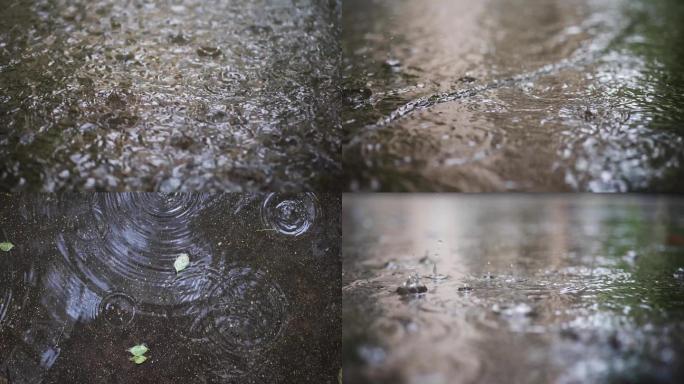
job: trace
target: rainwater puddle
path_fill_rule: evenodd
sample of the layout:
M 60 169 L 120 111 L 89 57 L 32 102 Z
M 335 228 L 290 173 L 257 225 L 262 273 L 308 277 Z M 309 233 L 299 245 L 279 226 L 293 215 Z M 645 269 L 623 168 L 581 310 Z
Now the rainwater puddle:
M 343 206 L 343 364 L 346 383 L 450 383 L 501 382 L 518 383 L 541 382 L 564 383 L 677 383 L 684 377 L 684 200 L 676 198 L 577 196 L 378 196 L 346 195 Z
M 152 1 L 148 0 L 19 0 L 3 4 L 0 24 L 0 189 L 8 191 L 158 191 L 162 192 L 199 191 L 329 190 L 337 183 L 335 175 L 340 174 L 340 125 L 335 102 L 339 61 L 339 1 L 223 0 Z
M 407 0 L 352 0 L 343 2 L 342 36 L 343 58 L 343 123 L 345 134 L 343 150 L 347 188 L 352 191 L 594 191 L 598 192 L 651 191 L 680 191 L 683 187 L 682 117 L 684 113 L 684 80 L 682 76 L 684 5 L 681 1 L 575 0 L 568 1 L 524 0 L 489 0 L 485 1 L 437 0 L 425 3 Z
M 98 194 L 62 196 L 0 197 L 0 236 L 15 246 L 0 257 L 0 382 L 15 383 L 175 382 L 238 383 L 335 381 L 339 373 L 340 331 L 339 198 L 331 195 L 225 194 Z M 315 202 L 315 216 L 306 210 L 287 211 L 288 232 L 263 217 L 280 217 L 271 201 L 285 201 L 306 207 Z M 139 344 L 147 345 L 146 360 L 139 364 L 130 361 L 129 348 Z M 189 263 L 178 268 L 175 262 L 181 254 L 188 255 Z

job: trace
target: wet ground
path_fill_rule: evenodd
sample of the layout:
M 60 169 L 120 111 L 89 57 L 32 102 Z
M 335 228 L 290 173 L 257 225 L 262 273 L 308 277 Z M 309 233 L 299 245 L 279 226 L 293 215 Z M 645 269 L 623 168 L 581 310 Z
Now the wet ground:
M 0 17 L 0 189 L 10 191 L 124 190 L 173 192 L 188 191 L 329 190 L 337 185 L 336 177 L 341 171 L 339 158 L 341 137 L 337 97 L 339 65 L 339 0 L 125 0 L 11 0 L 3 2 Z
M 354 383 L 555 383 L 679 383 L 684 379 L 684 200 L 680 198 L 627 196 L 623 197 L 577 196 L 430 196 L 346 195 L 343 204 L 343 365 L 345 382 Z
M 344 0 L 342 20 L 344 126 L 343 159 L 348 190 L 421 191 L 435 190 L 454 191 L 677 191 L 684 190 L 683 118 L 684 114 L 684 3 L 677 0 L 487 0 L 483 1 L 449 0 Z
M 341 321 L 340 316 L 340 198 L 328 195 L 237 195 L 94 194 L 87 195 L 0 197 L 0 242 L 12 242 L 13 249 L 0 251 L 0 383 L 283 383 L 288 382 L 337 383 L 339 374 Z M 147 360 L 136 365 L 127 349 L 141 343 L 148 345 Z M 189 256 L 189 265 L 176 272 L 175 261 L 182 252 Z

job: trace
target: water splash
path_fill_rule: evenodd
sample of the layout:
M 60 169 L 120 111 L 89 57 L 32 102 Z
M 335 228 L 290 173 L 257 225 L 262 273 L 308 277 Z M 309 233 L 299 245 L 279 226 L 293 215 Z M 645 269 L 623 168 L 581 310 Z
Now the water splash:
M 272 193 L 267 196 L 262 205 L 261 214 L 262 221 L 266 227 L 270 228 L 281 234 L 289 236 L 297 237 L 305 234 L 313 224 L 317 221 L 320 210 L 316 196 L 312 193 L 298 194 L 288 194 Z

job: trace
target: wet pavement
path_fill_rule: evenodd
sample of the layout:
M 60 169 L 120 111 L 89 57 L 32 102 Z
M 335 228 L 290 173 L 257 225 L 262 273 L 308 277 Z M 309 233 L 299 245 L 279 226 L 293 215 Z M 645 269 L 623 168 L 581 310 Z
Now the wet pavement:
M 684 199 L 671 197 L 605 196 L 547 196 L 345 195 L 343 206 L 343 359 L 344 381 L 350 383 L 542 383 L 679 383 L 684 379 Z
M 0 17 L 0 189 L 7 191 L 180 191 L 302 191 L 339 189 L 336 176 L 341 172 L 339 156 L 341 136 L 337 97 L 339 65 L 339 0 L 160 0 L 76 0 L 12 0 L 3 2 Z
M 353 191 L 602 191 L 684 191 L 683 171 L 684 61 L 684 3 L 676 0 L 635 1 L 619 0 L 489 0 L 485 1 L 437 0 L 421 2 L 406 0 L 351 0 L 343 2 L 342 25 L 343 72 L 343 155 L 346 189 Z
M 56 196 L 0 196 L 0 242 L 11 242 L 15 247 L 0 251 L 0 383 L 259 383 L 270 382 L 337 383 L 339 374 L 341 321 L 340 196 L 305 194 L 225 194 L 221 195 L 131 194 L 93 194 Z M 148 347 L 147 360 L 138 365 L 130 360 L 129 348 L 142 343 Z M 175 262 L 181 253 L 189 256 L 187 267 Z

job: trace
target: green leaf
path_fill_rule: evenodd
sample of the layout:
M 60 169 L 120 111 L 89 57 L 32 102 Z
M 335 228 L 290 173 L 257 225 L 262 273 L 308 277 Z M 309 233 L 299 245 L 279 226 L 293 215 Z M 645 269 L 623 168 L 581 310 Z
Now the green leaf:
M 147 360 L 147 357 L 145 356 L 134 356 L 130 358 L 130 361 L 132 361 L 136 363 L 137 364 L 141 364 Z
M 187 253 L 181 253 L 183 254 L 179 254 L 174 263 L 174 269 L 175 267 L 177 273 L 185 269 L 189 264 L 190 263 L 189 256 Z
M 0 250 L 7 252 L 11 250 L 14 246 L 11 242 L 3 242 L 1 243 L 0 244 Z
M 128 349 L 129 352 L 135 356 L 138 357 L 143 355 L 149 350 L 145 344 L 139 344 Z

